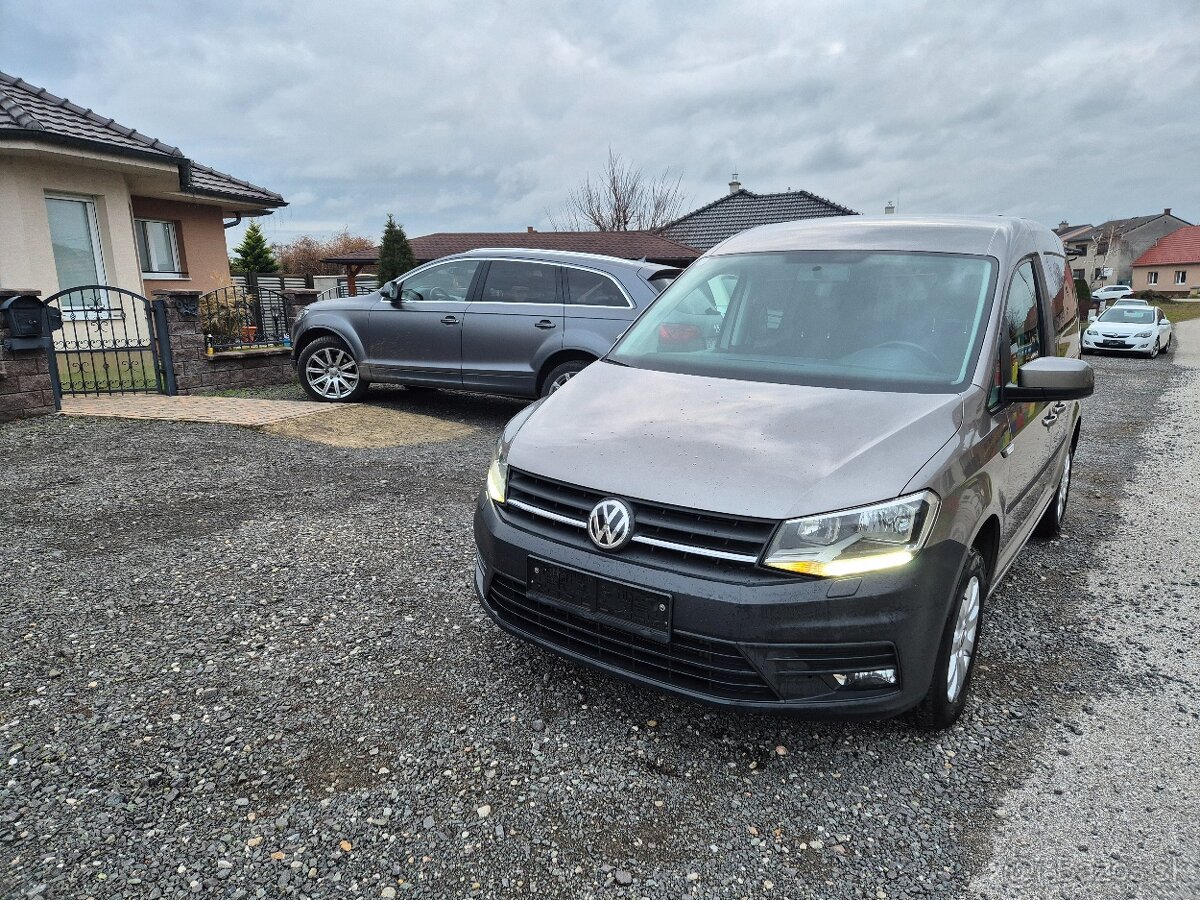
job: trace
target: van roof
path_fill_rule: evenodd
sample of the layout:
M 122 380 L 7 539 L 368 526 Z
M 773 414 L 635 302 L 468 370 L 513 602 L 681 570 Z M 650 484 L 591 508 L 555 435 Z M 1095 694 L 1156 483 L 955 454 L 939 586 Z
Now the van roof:
M 878 217 L 832 217 L 797 221 L 763 226 L 745 231 L 728 239 L 710 251 L 712 255 L 793 250 L 890 250 L 958 253 L 1012 258 L 1035 250 L 1063 255 L 1062 243 L 1049 228 L 1027 219 L 1003 216 L 887 216 Z

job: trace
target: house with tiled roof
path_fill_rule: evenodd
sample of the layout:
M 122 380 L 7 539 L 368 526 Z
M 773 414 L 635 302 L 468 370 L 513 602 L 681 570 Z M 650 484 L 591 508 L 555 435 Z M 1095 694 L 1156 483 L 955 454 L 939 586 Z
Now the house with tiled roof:
M 855 211 L 827 199 L 803 190 L 789 190 L 778 193 L 758 194 L 743 188 L 735 172 L 726 195 L 675 220 L 661 230 L 665 236 L 680 243 L 703 251 L 740 232 L 756 226 L 803 219 L 832 216 L 857 215 Z
M 454 254 L 482 248 L 512 248 L 590 253 L 651 262 L 683 268 L 701 255 L 700 251 L 657 233 L 645 231 L 606 231 L 540 232 L 530 227 L 522 232 L 439 232 L 413 238 L 409 241 L 418 264 Z M 378 248 L 324 259 L 328 263 L 345 266 L 351 294 L 355 292 L 353 281 L 364 268 L 374 266 L 378 261 Z
M 266 215 L 287 203 L 278 193 L 196 162 L 181 150 L 16 77 L 0 72 L 0 287 L 39 290 L 44 296 L 84 284 L 107 284 L 147 296 L 160 287 L 207 291 L 230 283 L 225 227 L 247 217 Z
M 1172 214 L 1171 208 L 1166 208 L 1160 213 L 1107 221 L 1086 231 L 1075 230 L 1066 235 L 1060 234 L 1070 254 L 1074 277 L 1084 279 L 1092 290 L 1114 284 L 1131 285 L 1133 261 L 1152 246 L 1157 240 L 1190 223 Z
M 1200 226 L 1190 225 L 1175 230 L 1163 237 L 1133 261 L 1131 286 L 1136 291 L 1149 290 L 1171 295 L 1186 296 L 1190 294 L 1200 294 Z

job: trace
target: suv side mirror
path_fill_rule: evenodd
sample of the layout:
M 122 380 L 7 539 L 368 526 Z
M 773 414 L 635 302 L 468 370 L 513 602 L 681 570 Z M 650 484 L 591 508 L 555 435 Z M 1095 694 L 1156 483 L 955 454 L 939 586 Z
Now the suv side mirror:
M 390 281 L 383 285 L 380 289 L 381 297 L 394 303 L 400 299 L 400 287 L 398 282 Z
M 1094 389 L 1094 373 L 1090 365 L 1081 360 L 1067 357 L 1050 356 L 1034 359 L 1019 368 L 1017 385 L 1005 385 L 1002 392 L 1003 400 L 1011 402 L 1037 402 L 1079 399 L 1092 395 Z

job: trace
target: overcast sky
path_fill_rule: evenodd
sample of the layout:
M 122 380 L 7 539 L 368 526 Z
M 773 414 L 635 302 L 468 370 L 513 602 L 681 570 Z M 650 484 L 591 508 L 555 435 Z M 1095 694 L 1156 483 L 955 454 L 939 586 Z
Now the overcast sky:
M 375 236 L 391 211 L 413 236 L 438 231 L 542 229 L 573 186 L 602 165 L 609 147 L 650 172 L 680 173 L 690 209 L 723 195 L 733 171 L 750 191 L 808 190 L 865 213 L 876 214 L 892 199 L 903 213 L 1003 213 L 1030 217 L 1052 226 L 1173 210 L 1188 221 L 1200 222 L 1200 11 L 1193 0 L 1165 2 L 831 2 L 677 3 L 589 2 L 419 3 L 294 0 L 275 3 L 0 0 L 0 69 L 179 147 L 191 158 L 282 193 L 291 206 L 262 221 L 272 241 L 342 229 Z

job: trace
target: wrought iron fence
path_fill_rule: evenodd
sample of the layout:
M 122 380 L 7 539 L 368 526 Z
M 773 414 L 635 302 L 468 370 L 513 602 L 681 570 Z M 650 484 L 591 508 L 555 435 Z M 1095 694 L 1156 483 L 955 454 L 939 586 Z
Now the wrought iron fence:
M 326 289 L 319 293 L 315 299 L 322 300 L 337 298 L 345 298 L 351 296 L 348 286 L 343 282 L 337 285 Z M 379 288 L 374 279 L 357 281 L 355 295 L 359 296 L 372 293 Z
M 291 346 L 290 329 L 294 316 L 292 305 L 286 296 L 278 291 L 260 286 L 247 288 L 236 284 L 206 293 L 200 297 L 200 316 L 209 351 L 216 352 Z
M 62 394 L 109 394 L 143 392 L 175 392 L 169 344 L 161 311 L 156 315 L 152 301 L 134 292 L 108 285 L 84 285 L 61 291 L 46 299 L 46 304 L 59 310 L 63 321 L 62 330 L 54 335 L 51 360 L 56 369 L 58 388 Z

